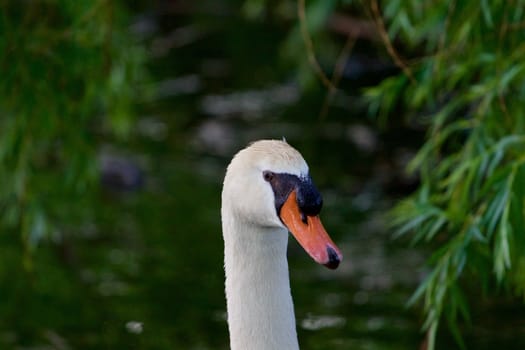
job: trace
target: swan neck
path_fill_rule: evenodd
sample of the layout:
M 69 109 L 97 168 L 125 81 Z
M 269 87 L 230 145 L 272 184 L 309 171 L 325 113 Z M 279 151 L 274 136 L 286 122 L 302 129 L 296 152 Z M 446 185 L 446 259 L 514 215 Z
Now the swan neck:
M 244 350 L 248 349 L 259 350 L 299 350 L 298 344 L 292 298 L 290 288 L 288 265 L 286 255 L 288 236 L 286 229 L 262 227 L 232 221 L 223 223 L 223 230 L 225 245 L 225 263 L 228 324 L 230 335 L 230 345 L 232 350 Z

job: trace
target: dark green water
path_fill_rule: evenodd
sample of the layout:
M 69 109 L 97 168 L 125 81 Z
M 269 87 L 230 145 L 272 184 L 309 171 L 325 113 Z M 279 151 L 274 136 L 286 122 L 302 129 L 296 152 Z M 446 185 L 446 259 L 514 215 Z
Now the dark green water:
M 425 273 L 424 260 L 427 253 L 392 239 L 383 215 L 395 200 L 413 188 L 416 180 L 403 175 L 403 166 L 420 143 L 425 131 L 407 129 L 394 124 L 380 130 L 369 120 L 353 89 L 336 98 L 328 116 L 319 118 L 326 92 L 316 88 L 301 92 L 293 78 L 293 65 L 281 62 L 279 45 L 287 28 L 262 21 L 245 21 L 229 6 L 221 13 L 219 6 L 195 15 L 165 13 L 151 19 L 160 27 L 146 41 L 151 49 L 155 96 L 137 104 L 141 116 L 131 139 L 121 144 L 109 145 L 101 150 L 101 157 L 120 157 L 143 170 L 144 185 L 133 191 L 117 191 L 103 187 L 99 192 L 86 194 L 101 199 L 101 207 L 85 209 L 91 219 L 57 233 L 35 251 L 31 271 L 24 267 L 24 257 L 17 234 L 0 234 L 0 345 L 1 349 L 227 349 L 228 340 L 223 287 L 222 246 L 219 215 L 221 182 L 231 155 L 254 139 L 286 137 L 308 160 L 313 177 L 324 196 L 323 223 L 346 257 L 339 269 L 333 272 L 315 264 L 291 237 L 289 251 L 290 272 L 300 341 L 303 349 L 418 349 L 422 341 L 420 309 L 406 309 L 405 303 Z M 525 311 L 511 301 L 491 301 L 479 296 L 474 285 L 471 297 L 472 327 L 465 327 L 468 349 L 524 349 Z M 458 349 L 448 332 L 441 332 L 437 349 Z M 167 38 L 185 38 L 166 48 Z
M 148 165 L 146 189 L 134 194 L 99 193 L 104 197 L 104 206 L 96 211 L 97 221 L 84 227 L 71 228 L 72 232 L 67 240 L 41 245 L 34 257 L 34 272 L 28 273 L 22 269 L 19 244 L 2 235 L 2 300 L 8 301 L 1 306 L 2 318 L 0 337 L 1 348 L 146 349 L 214 349 L 227 347 L 227 334 L 223 288 L 222 253 L 219 210 L 220 182 L 228 159 L 188 150 L 177 153 L 167 152 L 165 156 L 155 156 L 155 162 Z M 345 260 L 337 271 L 330 271 L 315 264 L 291 238 L 289 254 L 292 288 L 295 299 L 299 335 L 304 349 L 382 348 L 399 349 L 416 346 L 418 337 L 415 315 L 402 308 L 408 292 L 415 281 L 402 273 L 404 269 L 412 269 L 422 260 L 416 254 L 397 248 L 391 251 L 380 221 L 372 214 L 357 208 L 358 204 L 350 193 L 335 187 L 323 189 L 326 204 L 323 213 L 325 225 L 344 252 Z
M 2 235 L 1 298 L 0 349 L 226 349 L 228 343 L 223 288 L 222 249 L 219 210 L 220 182 L 228 159 L 208 153 L 197 152 L 185 146 L 145 161 L 148 180 L 143 190 L 132 194 L 99 193 L 104 199 L 104 206 L 98 209 L 96 222 L 73 228 L 67 240 L 45 244 L 35 253 L 33 273 L 29 274 L 21 268 L 19 244 Z M 422 339 L 419 329 L 420 316 L 417 310 L 405 308 L 406 300 L 424 273 L 422 253 L 390 239 L 382 214 L 391 202 L 378 191 L 377 178 L 371 177 L 351 179 L 352 186 L 322 181 L 320 187 L 326 200 L 322 215 L 326 227 L 346 256 L 338 271 L 331 271 L 315 264 L 291 237 L 289 251 L 290 270 L 300 341 L 303 349 L 417 349 Z M 492 349 L 496 344 L 511 349 L 522 348 L 523 311 L 502 304 L 474 311 L 476 327 L 467 333 L 467 343 L 474 349 Z M 449 336 L 444 333 L 438 348 L 457 348 Z M 314 178 L 332 178 L 328 173 L 318 176 L 319 168 L 312 168 Z M 310 163 L 324 163 L 323 158 L 310 158 Z M 333 151 L 331 157 L 345 154 Z

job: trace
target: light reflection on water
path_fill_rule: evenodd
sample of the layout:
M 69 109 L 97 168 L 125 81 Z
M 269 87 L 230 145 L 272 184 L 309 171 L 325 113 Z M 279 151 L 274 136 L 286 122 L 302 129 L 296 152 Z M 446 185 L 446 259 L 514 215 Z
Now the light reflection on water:
M 339 327 L 343 326 L 346 322 L 345 318 L 340 316 L 326 315 L 309 315 L 301 321 L 300 326 L 305 329 L 312 331 L 319 330 L 325 328 L 332 328 Z

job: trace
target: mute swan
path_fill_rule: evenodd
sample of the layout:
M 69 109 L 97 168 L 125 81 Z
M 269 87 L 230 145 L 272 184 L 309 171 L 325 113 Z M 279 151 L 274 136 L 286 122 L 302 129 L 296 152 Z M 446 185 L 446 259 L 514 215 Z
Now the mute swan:
M 225 246 L 225 261 L 227 313 L 231 350 L 299 350 L 286 254 L 289 231 L 316 262 L 335 270 L 342 258 L 341 253 L 325 231 L 318 216 L 322 205 L 322 200 L 309 175 L 307 164 L 299 152 L 283 141 L 271 140 L 262 140 L 253 143 L 236 154 L 227 169 L 223 185 L 221 213 L 223 235 Z

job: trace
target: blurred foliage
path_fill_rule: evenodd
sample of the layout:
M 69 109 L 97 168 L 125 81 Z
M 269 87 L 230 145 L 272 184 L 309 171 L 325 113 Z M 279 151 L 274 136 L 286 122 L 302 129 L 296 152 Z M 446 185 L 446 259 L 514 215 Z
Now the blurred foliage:
M 0 176 L 2 183 L 0 189 L 0 231 L 21 235 L 28 254 L 43 237 L 59 238 L 65 228 L 79 222 L 94 207 L 90 195 L 99 177 L 97 151 L 104 140 L 127 135 L 133 119 L 131 105 L 136 94 L 136 83 L 143 78 L 144 51 L 134 41 L 127 29 L 125 10 L 120 2 L 103 0 L 91 1 L 44 0 L 30 1 L 1 0 L 0 5 L 0 73 Z
M 403 113 L 410 124 L 428 127 L 427 140 L 409 166 L 411 171 L 417 171 L 422 180 L 418 192 L 400 203 L 393 211 L 393 219 L 399 236 L 410 235 L 414 244 L 430 244 L 434 252 L 428 260 L 430 271 L 413 296 L 411 302 L 423 301 L 426 318 L 423 326 L 428 332 L 428 348 L 433 350 L 439 322 L 444 318 L 461 345 L 458 317 L 469 322 L 469 303 L 465 292 L 471 288 L 489 295 L 504 291 L 525 298 L 525 187 L 523 181 L 525 173 L 525 118 L 522 103 L 525 99 L 525 64 L 522 57 L 525 52 L 525 1 L 398 1 L 382 1 L 382 16 L 390 40 L 395 41 L 402 57 L 408 57 L 403 72 L 366 91 L 372 113 L 386 118 Z

